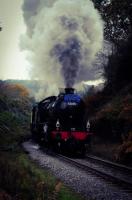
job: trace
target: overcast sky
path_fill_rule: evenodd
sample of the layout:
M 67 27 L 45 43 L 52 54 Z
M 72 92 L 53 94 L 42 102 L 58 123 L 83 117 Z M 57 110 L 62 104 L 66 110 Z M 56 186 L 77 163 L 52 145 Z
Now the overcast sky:
M 21 34 L 25 32 L 25 27 L 22 15 L 21 5 L 23 1 L 24 0 L 0 0 L 0 24 L 3 28 L 1 32 L 0 33 L 0 79 L 24 79 L 28 78 L 28 69 L 29 65 L 25 57 L 25 53 L 20 51 L 19 44 L 19 39 Z
M 25 24 L 23 19 L 21 6 L 23 2 L 23 0 L 0 0 L 0 26 L 2 26 L 2 31 L 0 31 L 0 79 L 28 79 L 30 78 L 28 74 L 29 68 L 30 70 L 30 65 L 26 59 L 26 52 L 20 50 L 19 44 L 20 42 L 20 37 L 26 30 Z

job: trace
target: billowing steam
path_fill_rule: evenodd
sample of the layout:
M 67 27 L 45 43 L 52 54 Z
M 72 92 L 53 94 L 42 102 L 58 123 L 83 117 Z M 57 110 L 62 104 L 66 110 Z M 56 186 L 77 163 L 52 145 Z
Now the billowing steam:
M 53 48 L 52 55 L 55 56 L 56 56 L 62 67 L 61 68 L 61 72 L 64 78 L 64 80 L 66 87 L 72 87 L 74 84 L 78 75 L 79 69 L 80 71 L 81 63 L 81 47 L 80 42 L 76 37 L 72 37 L 67 39 L 66 38 L 65 44 L 59 44 L 55 45 L 54 50 Z
M 44 80 L 52 88 L 51 84 L 55 84 L 62 87 L 65 86 L 71 87 L 75 84 L 83 80 L 93 79 L 91 72 L 91 63 L 93 62 L 98 51 L 101 49 L 103 40 L 103 23 L 98 12 L 94 7 L 93 3 L 89 0 L 24 0 L 23 11 L 25 22 L 27 26 L 27 34 L 23 37 L 21 42 L 23 47 L 31 52 L 30 59 L 32 63 L 33 67 L 31 71 L 32 77 L 37 79 Z

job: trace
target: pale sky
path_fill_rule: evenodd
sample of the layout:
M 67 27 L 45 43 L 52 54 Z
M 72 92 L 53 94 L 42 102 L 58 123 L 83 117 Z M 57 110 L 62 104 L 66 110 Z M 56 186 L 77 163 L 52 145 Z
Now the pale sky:
M 26 29 L 24 23 L 22 15 L 21 5 L 23 1 L 24 0 L 0 0 L 0 25 L 4 28 L 0 32 L 0 79 L 25 79 L 29 78 L 28 76 L 29 64 L 26 60 L 26 52 L 21 51 L 19 47 L 19 45 L 20 35 L 24 33 Z

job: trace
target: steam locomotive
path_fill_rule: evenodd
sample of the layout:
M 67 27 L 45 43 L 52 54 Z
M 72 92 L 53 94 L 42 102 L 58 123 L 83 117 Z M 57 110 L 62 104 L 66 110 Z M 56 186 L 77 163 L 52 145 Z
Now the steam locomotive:
M 61 151 L 67 151 L 72 153 L 76 153 L 78 152 L 83 155 L 85 155 L 85 151 L 86 151 L 85 147 L 90 141 L 91 136 L 90 131 L 90 125 L 89 121 L 85 119 L 85 105 L 83 101 L 79 95 L 77 94 L 73 88 L 67 88 L 57 96 L 51 96 L 43 100 L 34 106 L 33 107 L 32 111 L 31 124 L 31 129 L 32 135 L 35 140 L 43 141 L 55 149 L 59 149 Z

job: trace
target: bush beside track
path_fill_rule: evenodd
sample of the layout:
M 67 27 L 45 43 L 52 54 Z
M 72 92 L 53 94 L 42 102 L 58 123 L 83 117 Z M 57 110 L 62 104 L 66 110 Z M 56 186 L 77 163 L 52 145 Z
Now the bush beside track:
M 121 163 L 132 166 L 132 110 L 132 84 L 129 84 L 116 93 L 115 95 L 109 94 L 105 90 L 101 92 L 99 92 L 93 95 L 89 96 L 85 99 L 87 106 L 87 112 L 90 117 L 92 132 L 94 133 L 93 138 L 92 153 L 103 158 L 112 160 L 113 161 L 121 162 Z

